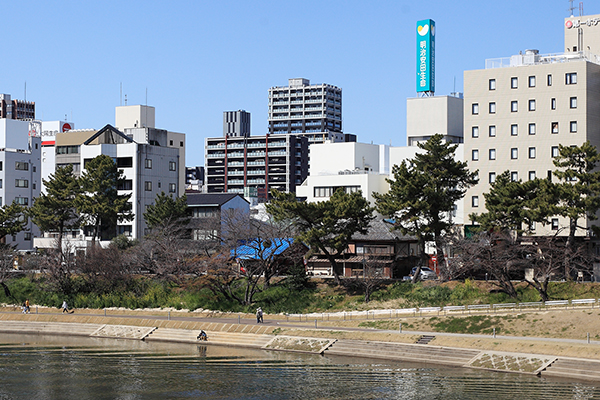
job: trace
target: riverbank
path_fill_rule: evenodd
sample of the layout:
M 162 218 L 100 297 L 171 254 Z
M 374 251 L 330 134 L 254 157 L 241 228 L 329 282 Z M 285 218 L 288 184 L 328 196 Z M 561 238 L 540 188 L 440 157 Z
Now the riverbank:
M 513 372 L 560 376 L 577 379 L 600 381 L 600 342 L 570 339 L 503 336 L 456 334 L 410 330 L 397 331 L 358 326 L 365 321 L 320 321 L 315 328 L 315 321 L 301 323 L 287 320 L 284 316 L 267 316 L 266 324 L 256 324 L 251 315 L 219 315 L 207 313 L 184 313 L 165 310 L 110 310 L 107 316 L 103 316 L 103 310 L 79 310 L 74 314 L 62 314 L 54 309 L 36 309 L 37 313 L 23 314 L 12 308 L 0 310 L 0 332 L 90 336 L 197 343 L 197 334 L 201 329 L 209 334 L 208 345 L 217 345 L 247 347 L 285 351 L 297 351 L 411 361 Z M 403 319 L 404 326 L 431 323 L 432 317 L 409 320 Z M 426 334 L 432 336 L 427 344 L 414 344 Z M 561 369 L 560 365 L 566 362 L 574 363 Z M 534 314 L 526 317 L 536 319 Z

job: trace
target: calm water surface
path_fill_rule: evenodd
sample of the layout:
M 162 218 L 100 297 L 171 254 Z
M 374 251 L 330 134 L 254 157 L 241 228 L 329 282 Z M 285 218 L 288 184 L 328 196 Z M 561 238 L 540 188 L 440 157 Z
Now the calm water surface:
M 496 399 L 600 399 L 600 383 L 587 383 L 466 369 L 437 367 L 431 365 L 370 360 L 356 358 L 320 356 L 247 350 L 217 346 L 186 345 L 85 338 L 62 338 L 47 336 L 0 335 L 0 400 L 19 399 L 282 399 Z

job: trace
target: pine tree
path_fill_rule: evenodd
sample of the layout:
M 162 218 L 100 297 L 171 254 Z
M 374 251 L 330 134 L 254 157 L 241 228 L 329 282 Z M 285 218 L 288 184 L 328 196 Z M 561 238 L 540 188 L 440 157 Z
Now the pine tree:
M 123 171 L 118 169 L 112 158 L 106 155 L 99 155 L 87 163 L 84 171 L 79 180 L 81 190 L 76 197 L 74 202 L 78 211 L 87 225 L 92 227 L 92 242 L 99 238 L 103 232 L 108 240 L 116 235 L 116 226 L 118 222 L 130 221 L 134 218 L 129 201 L 131 194 L 119 195 L 117 189 L 119 184 L 124 182 Z
M 466 162 L 456 161 L 454 157 L 457 146 L 451 143 L 443 143 L 443 135 L 436 134 L 425 143 L 417 145 L 426 152 L 415 155 L 414 159 L 402 162 L 399 166 L 395 164 L 392 170 L 393 179 L 387 179 L 391 189 L 386 193 L 382 194 L 374 193 L 377 208 L 380 213 L 394 219 L 396 229 L 400 229 L 403 234 L 410 234 L 417 237 L 421 250 L 422 264 L 425 260 L 425 241 L 435 240 L 438 265 L 445 266 L 442 242 L 442 235 L 449 231 L 453 225 L 450 216 L 456 201 L 462 198 L 469 187 L 477 183 L 477 172 L 470 172 Z
M 46 193 L 42 193 L 28 210 L 28 214 L 34 223 L 44 232 L 58 232 L 58 252 L 62 254 L 62 240 L 65 230 L 78 228 L 80 224 L 80 219 L 73 204 L 75 198 L 79 192 L 79 183 L 77 178 L 73 174 L 73 168 L 71 164 L 67 166 L 57 168 L 54 174 L 50 175 L 49 180 L 44 182 Z
M 189 223 L 190 219 L 187 203 L 187 197 L 185 196 L 175 198 L 162 192 L 155 198 L 154 204 L 149 205 L 143 215 L 148 228 L 153 229 L 166 224 L 166 225 L 175 224 L 181 226 L 185 226 Z

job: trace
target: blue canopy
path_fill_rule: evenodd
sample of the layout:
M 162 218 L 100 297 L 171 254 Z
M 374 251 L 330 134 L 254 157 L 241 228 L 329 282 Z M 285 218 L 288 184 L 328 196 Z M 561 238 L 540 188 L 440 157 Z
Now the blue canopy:
M 256 239 L 251 240 L 231 251 L 231 258 L 250 259 L 266 259 L 280 254 L 290 247 L 294 240 L 293 238 L 277 238 L 273 239 L 260 240 Z

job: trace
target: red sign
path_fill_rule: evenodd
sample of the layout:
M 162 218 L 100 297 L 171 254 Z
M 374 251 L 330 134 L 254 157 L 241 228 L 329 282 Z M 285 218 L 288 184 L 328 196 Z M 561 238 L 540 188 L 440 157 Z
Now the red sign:
M 62 126 L 62 132 L 64 132 L 68 131 L 72 129 L 71 125 L 68 123 L 64 123 Z

